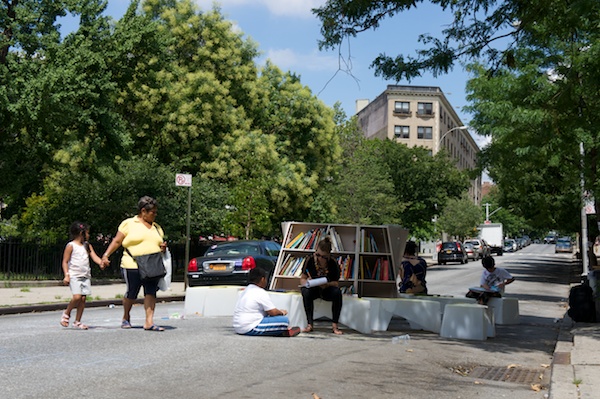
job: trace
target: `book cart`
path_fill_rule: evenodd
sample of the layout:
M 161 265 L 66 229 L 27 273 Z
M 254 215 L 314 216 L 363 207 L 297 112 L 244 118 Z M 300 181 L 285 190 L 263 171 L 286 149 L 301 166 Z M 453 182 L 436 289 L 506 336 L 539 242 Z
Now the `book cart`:
M 340 266 L 341 276 L 339 283 L 343 293 L 348 295 L 355 294 L 360 297 L 397 297 L 397 291 L 395 283 L 397 272 L 408 236 L 408 231 L 399 225 L 384 225 L 378 226 L 310 223 L 298 222 L 282 222 L 283 237 L 282 248 L 278 257 L 273 277 L 269 289 L 273 291 L 299 291 L 300 277 L 305 260 L 313 254 L 319 241 L 329 235 L 332 242 L 332 256 Z

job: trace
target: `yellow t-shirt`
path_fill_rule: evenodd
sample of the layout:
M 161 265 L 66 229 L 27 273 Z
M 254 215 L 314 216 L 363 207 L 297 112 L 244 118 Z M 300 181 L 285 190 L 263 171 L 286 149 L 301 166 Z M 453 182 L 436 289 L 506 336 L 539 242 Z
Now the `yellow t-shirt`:
M 125 220 L 118 226 L 118 231 L 124 234 L 124 238 L 122 244 L 123 247 L 128 249 L 132 256 L 137 256 L 160 252 L 160 245 L 163 241 L 164 232 L 158 224 L 154 223 L 151 228 L 146 227 L 142 221 L 136 216 Z M 121 262 L 121 267 L 127 269 L 137 269 L 137 265 L 125 250 Z

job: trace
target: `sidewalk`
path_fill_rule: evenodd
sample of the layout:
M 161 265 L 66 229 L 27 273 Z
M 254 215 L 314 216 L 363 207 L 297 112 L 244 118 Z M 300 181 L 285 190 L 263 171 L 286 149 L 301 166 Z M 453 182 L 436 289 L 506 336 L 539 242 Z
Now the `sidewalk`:
M 551 399 L 576 399 L 597 398 L 600 391 L 600 323 L 574 323 L 566 314 L 561 322 L 561 327 L 553 357 L 551 379 L 549 390 L 549 394 L 544 397 Z M 63 310 L 71 297 L 69 288 L 58 284 L 58 282 L 46 282 L 46 284 L 17 282 L 22 287 L 6 288 L 0 288 L 0 316 L 20 313 Z M 125 284 L 121 282 L 103 285 L 97 283 L 92 285 L 92 300 L 87 302 L 86 307 L 120 306 L 122 297 L 125 291 Z M 158 302 L 185 301 L 185 295 L 184 282 L 173 282 L 169 291 L 158 291 Z M 141 296 L 137 301 L 142 302 Z
M 11 282 L 11 286 L 19 285 L 18 287 L 6 288 L 0 288 L 0 315 L 64 309 L 72 297 L 68 286 L 60 285 L 60 282 L 52 281 L 45 282 Z M 120 281 L 104 284 L 92 281 L 92 294 L 86 302 L 86 308 L 116 305 L 121 305 L 123 296 L 126 290 L 126 284 Z M 157 302 L 184 301 L 185 291 L 183 282 L 173 282 L 168 291 L 158 291 L 157 296 Z M 143 302 L 141 293 L 137 302 Z

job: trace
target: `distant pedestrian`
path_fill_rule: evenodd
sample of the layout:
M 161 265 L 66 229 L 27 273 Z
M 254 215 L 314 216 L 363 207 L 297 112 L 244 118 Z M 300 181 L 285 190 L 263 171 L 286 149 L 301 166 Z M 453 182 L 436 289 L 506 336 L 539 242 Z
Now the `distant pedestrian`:
M 76 308 L 76 317 L 73 326 L 78 329 L 87 330 L 88 326 L 80 322 L 84 311 L 87 295 L 91 295 L 91 271 L 89 257 L 103 269 L 102 263 L 101 259 L 97 256 L 93 248 L 89 243 L 89 226 L 80 222 L 74 222 L 70 228 L 71 241 L 66 246 L 63 254 L 62 267 L 65 276 L 62 283 L 69 285 L 72 294 L 72 298 L 62 315 L 60 323 L 63 327 L 68 327 L 72 309 Z

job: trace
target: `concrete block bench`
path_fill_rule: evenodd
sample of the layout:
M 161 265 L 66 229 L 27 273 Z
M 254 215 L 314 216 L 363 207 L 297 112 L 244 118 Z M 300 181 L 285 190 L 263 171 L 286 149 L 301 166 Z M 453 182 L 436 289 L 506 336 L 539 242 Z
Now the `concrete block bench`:
M 485 305 L 458 303 L 460 304 L 447 304 L 445 310 L 442 321 L 440 336 L 447 338 L 454 338 L 470 340 L 485 340 L 489 337 L 495 337 L 494 313 Z
M 392 317 L 397 316 L 405 318 L 413 329 L 424 330 L 439 333 L 441 325 L 441 306 L 439 302 L 431 301 L 427 299 L 391 298 L 383 298 L 365 297 L 364 299 L 371 303 L 370 320 L 372 329 L 376 331 L 383 331 L 387 330 Z
M 371 311 L 371 302 L 367 300 L 351 296 L 343 295 L 343 303 L 339 322 L 348 327 L 365 334 L 370 334 L 372 331 L 370 319 Z M 332 315 L 331 306 L 332 308 L 332 303 L 321 299 L 314 300 L 314 313 L 313 315 L 315 320 L 322 317 L 326 317 L 331 319 Z M 303 310 L 304 320 L 304 324 L 302 328 L 306 327 L 307 323 L 305 314 Z M 302 301 L 301 294 L 297 294 L 300 296 L 300 301 Z
M 500 297 L 502 298 L 490 298 L 487 305 L 493 310 L 495 321 L 496 324 L 503 325 L 510 325 L 519 324 L 519 308 L 518 299 L 516 298 Z
M 267 291 L 275 307 L 279 309 L 283 309 L 288 311 L 288 315 L 290 326 L 297 326 L 305 329 L 307 323 L 301 295 L 296 292 L 281 292 Z
M 237 286 L 204 286 L 200 287 L 187 287 L 186 292 L 184 306 L 184 314 L 186 315 L 217 316 L 232 316 L 237 301 L 238 295 L 245 287 Z

